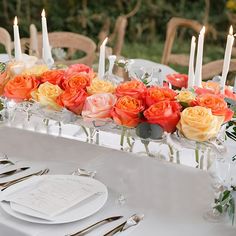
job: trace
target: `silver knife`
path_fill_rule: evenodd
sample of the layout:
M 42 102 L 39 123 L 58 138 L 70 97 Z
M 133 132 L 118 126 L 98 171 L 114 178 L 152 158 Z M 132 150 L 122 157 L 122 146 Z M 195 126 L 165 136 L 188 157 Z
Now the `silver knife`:
M 10 175 L 14 173 L 17 173 L 28 169 L 31 168 L 27 166 L 25 167 L 18 167 L 8 170 L 4 172 L 0 173 L 0 178 L 3 177 L 7 176 L 5 175 Z
M 88 232 L 94 228 L 102 224 L 114 221 L 119 219 L 123 217 L 124 216 L 113 216 L 115 217 L 110 217 L 97 222 L 75 233 L 65 235 L 68 236 L 81 236 Z
M 124 231 L 129 228 L 138 224 L 144 217 L 144 215 L 142 214 L 135 214 L 133 215 L 128 219 L 124 222 L 111 230 L 102 236 L 112 236 L 116 234 L 117 233 Z

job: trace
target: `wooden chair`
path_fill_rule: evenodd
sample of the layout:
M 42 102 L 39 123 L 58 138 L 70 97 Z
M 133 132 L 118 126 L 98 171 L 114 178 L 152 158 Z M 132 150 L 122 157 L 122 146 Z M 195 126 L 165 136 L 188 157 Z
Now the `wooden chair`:
M 223 62 L 224 60 L 222 59 L 220 60 L 213 61 L 203 65 L 202 70 L 202 79 L 204 80 L 211 79 L 215 76 L 217 75 L 221 75 L 222 74 Z M 236 70 L 236 59 L 231 59 L 230 65 L 229 72 L 235 72 Z
M 10 58 L 11 56 L 12 44 L 11 37 L 8 31 L 5 29 L 1 27 L 0 28 L 0 44 L 4 45 L 6 51 L 9 56 Z
M 128 23 L 128 19 L 133 16 L 137 13 L 141 5 L 141 0 L 138 0 L 135 6 L 134 7 L 128 14 L 119 16 L 116 20 L 115 24 L 114 29 L 110 35 L 110 21 L 108 17 L 106 21 L 105 21 L 102 29 L 98 36 L 99 40 L 98 46 L 100 46 L 103 41 L 107 36 L 108 38 L 108 43 L 113 46 L 112 47 L 107 49 L 107 51 L 110 52 L 106 54 L 111 54 L 112 52 L 113 55 L 120 56 L 124 42 L 126 30 Z
M 184 66 L 188 66 L 189 60 L 189 56 L 184 54 L 171 54 L 172 49 L 174 41 L 178 28 L 181 27 L 190 28 L 199 33 L 202 27 L 202 25 L 198 22 L 197 21 L 188 19 L 174 17 L 172 18 L 171 18 L 167 25 L 166 39 L 163 52 L 161 63 L 164 64 L 168 65 L 170 63 L 176 64 Z
M 68 32 L 50 32 L 52 33 L 48 33 L 50 45 L 53 48 L 57 48 L 68 49 L 68 55 L 67 53 L 68 59 L 59 61 L 55 61 L 56 64 L 64 64 L 68 65 L 78 63 L 82 63 L 87 65 L 92 66 L 95 56 L 96 45 L 93 40 L 85 36 L 76 33 Z M 87 54 L 83 57 L 75 60 L 71 59 L 72 54 L 76 51 L 81 51 Z M 42 51 L 42 34 L 38 35 L 38 44 L 39 54 L 41 57 Z

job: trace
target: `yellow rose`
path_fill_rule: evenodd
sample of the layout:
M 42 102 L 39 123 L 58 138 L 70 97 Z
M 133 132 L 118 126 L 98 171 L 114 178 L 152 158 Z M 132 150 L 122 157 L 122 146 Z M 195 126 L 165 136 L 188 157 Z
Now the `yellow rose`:
M 31 93 L 33 99 L 34 99 L 40 103 L 42 105 L 56 110 L 60 110 L 62 107 L 57 104 L 56 100 L 59 95 L 62 94 L 63 90 L 57 85 L 54 85 L 48 82 L 45 82 L 39 86 L 39 88 Z
M 112 83 L 108 81 L 95 78 L 96 79 L 93 79 L 90 85 L 90 86 L 87 87 L 87 91 L 89 95 L 97 94 L 102 93 L 114 93 L 115 91 L 115 87 Z
M 211 111 L 212 110 L 207 108 L 199 106 L 194 106 L 196 107 L 189 107 L 185 109 L 184 110 L 181 114 L 181 117 L 179 122 L 177 125 L 178 130 L 186 137 L 193 140 L 198 141 L 206 141 L 210 139 L 211 138 L 216 137 L 221 127 L 221 126 L 224 121 L 224 116 L 216 116 L 212 115 Z
M 184 91 L 180 91 L 178 95 L 177 94 L 176 98 L 178 102 L 189 103 L 195 99 L 195 95 L 191 92 L 187 90 L 182 90 Z
M 45 65 L 36 65 L 30 68 L 26 68 L 28 69 L 23 70 L 22 75 L 30 75 L 39 76 L 43 73 L 49 70 L 49 68 Z

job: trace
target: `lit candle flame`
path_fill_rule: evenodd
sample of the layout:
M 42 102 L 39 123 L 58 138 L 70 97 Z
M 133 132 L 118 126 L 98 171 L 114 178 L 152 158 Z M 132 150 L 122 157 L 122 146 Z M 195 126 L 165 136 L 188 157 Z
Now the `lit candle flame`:
M 14 25 L 17 25 L 18 23 L 17 16 L 15 16 L 14 21 Z
M 45 10 L 43 8 L 41 15 L 43 17 L 45 17 Z
M 233 35 L 233 28 L 231 24 L 229 31 L 229 34 L 232 35 Z
M 204 34 L 205 32 L 205 26 L 203 26 L 200 32 L 200 34 Z

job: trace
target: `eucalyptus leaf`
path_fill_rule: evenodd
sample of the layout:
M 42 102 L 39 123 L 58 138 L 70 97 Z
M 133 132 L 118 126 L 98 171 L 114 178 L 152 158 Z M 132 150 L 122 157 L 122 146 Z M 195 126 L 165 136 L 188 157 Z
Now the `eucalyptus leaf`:
M 144 139 L 150 138 L 151 134 L 151 131 L 150 124 L 146 122 L 142 122 L 144 123 L 140 123 L 136 128 L 136 135 Z
M 225 102 L 227 102 L 227 104 L 234 106 L 236 105 L 236 101 L 232 99 L 228 98 L 224 98 Z
M 151 131 L 151 135 L 150 138 L 155 140 L 163 138 L 162 137 L 164 132 L 163 128 L 159 125 L 155 124 L 150 124 Z

